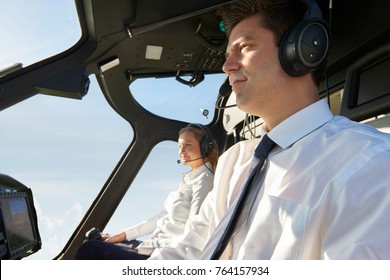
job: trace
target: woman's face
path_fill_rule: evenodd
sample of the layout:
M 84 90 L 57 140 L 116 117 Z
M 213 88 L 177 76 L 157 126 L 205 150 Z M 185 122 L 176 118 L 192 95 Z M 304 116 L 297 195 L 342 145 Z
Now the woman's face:
M 179 156 L 183 165 L 189 166 L 193 169 L 194 169 L 202 165 L 204 161 L 203 160 L 200 149 L 200 144 L 196 138 L 195 137 L 194 133 L 190 131 L 184 131 L 186 132 L 182 132 L 179 136 L 178 142 L 179 150 Z

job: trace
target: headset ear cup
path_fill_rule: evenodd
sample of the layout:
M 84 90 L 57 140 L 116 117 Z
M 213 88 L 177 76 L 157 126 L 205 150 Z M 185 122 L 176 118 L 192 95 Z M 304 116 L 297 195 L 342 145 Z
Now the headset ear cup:
M 325 23 L 320 19 L 308 19 L 297 24 L 291 29 L 285 33 L 281 40 L 279 50 L 279 58 L 282 67 L 287 74 L 291 76 L 302 76 L 319 68 L 326 60 L 329 48 L 329 39 L 328 30 Z
M 207 157 L 208 153 L 207 152 L 207 144 L 206 140 L 207 136 L 204 136 L 201 141 L 200 146 L 201 153 L 202 157 Z
M 293 73 L 292 72 L 290 69 L 286 53 L 287 47 L 286 47 L 289 35 L 290 37 L 291 30 L 290 30 L 286 32 L 285 32 L 281 39 L 279 47 L 279 60 L 281 65 L 283 69 L 288 75 L 292 76 Z
M 213 145 L 212 139 L 209 139 L 207 143 L 206 151 L 207 155 L 204 156 L 208 156 L 211 155 L 212 152 L 214 148 L 214 143 Z
M 211 154 L 214 147 L 214 144 L 212 138 L 211 140 L 207 133 L 203 138 L 200 145 L 201 150 L 201 154 L 203 157 L 207 157 Z

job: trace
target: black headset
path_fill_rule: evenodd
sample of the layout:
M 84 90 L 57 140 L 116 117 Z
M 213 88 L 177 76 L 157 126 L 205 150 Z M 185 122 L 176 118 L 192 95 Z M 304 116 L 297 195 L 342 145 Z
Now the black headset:
M 327 25 L 322 16 L 321 10 L 315 0 L 304 0 L 307 7 L 303 20 L 292 26 L 282 37 L 279 49 L 279 56 L 280 62 L 284 70 L 288 75 L 297 77 L 306 74 L 315 70 L 322 66 L 326 59 L 329 49 L 329 43 L 330 39 Z
M 205 135 L 200 142 L 200 146 L 201 154 L 202 157 L 207 157 L 210 155 L 214 148 L 213 138 L 209 129 L 205 126 L 201 124 L 195 123 L 190 123 L 192 124 L 188 124 L 187 127 L 193 127 L 202 130 Z

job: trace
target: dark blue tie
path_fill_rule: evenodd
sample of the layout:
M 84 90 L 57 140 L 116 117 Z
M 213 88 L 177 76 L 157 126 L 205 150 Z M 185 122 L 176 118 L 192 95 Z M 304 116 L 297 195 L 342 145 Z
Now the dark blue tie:
M 243 214 L 246 204 L 248 204 L 252 194 L 256 193 L 261 186 L 261 184 L 252 184 L 255 178 L 262 168 L 267 157 L 270 151 L 271 151 L 275 144 L 268 136 L 269 135 L 264 135 L 263 138 L 256 148 L 253 159 L 250 166 L 247 177 L 243 184 L 243 190 L 240 196 L 230 220 L 227 225 L 218 244 L 210 258 L 212 260 L 216 260 L 220 258 L 231 238 L 237 226 L 237 223 L 241 215 Z M 249 211 L 248 206 L 246 210 Z M 220 225 L 223 224 L 221 220 Z

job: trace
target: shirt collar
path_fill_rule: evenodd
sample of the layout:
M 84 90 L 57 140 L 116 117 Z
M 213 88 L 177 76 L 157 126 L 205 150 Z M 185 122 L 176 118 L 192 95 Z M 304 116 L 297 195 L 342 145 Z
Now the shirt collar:
M 211 166 L 210 162 L 207 162 L 201 165 L 197 168 L 190 171 L 184 174 L 184 176 L 186 180 L 193 180 L 199 176 L 199 175 L 203 173 L 207 170 L 211 170 Z
M 271 130 L 268 135 L 277 145 L 284 149 L 291 145 L 303 137 L 320 127 L 334 117 L 328 106 L 325 100 L 319 100 L 294 114 L 282 122 Z

